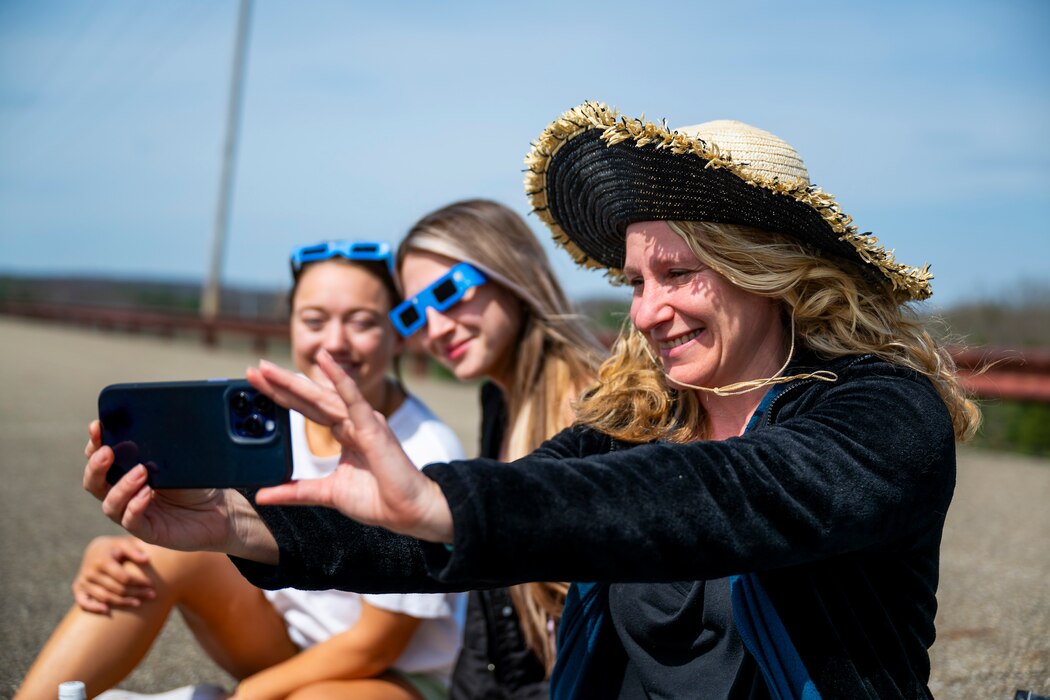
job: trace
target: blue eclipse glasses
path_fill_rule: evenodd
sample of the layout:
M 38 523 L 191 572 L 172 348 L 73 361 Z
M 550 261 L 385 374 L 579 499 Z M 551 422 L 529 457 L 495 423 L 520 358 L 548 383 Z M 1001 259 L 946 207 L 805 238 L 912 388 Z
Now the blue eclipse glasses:
M 386 263 L 389 271 L 393 274 L 393 267 L 394 263 L 389 244 L 382 242 L 338 240 L 340 241 L 325 241 L 315 244 L 302 246 L 293 250 L 290 261 L 293 274 L 298 274 L 304 265 L 308 263 L 327 260 L 337 256 L 353 261 L 381 261 Z
M 409 337 L 427 323 L 426 310 L 432 308 L 440 312 L 444 311 L 462 300 L 467 291 L 485 283 L 487 279 L 479 270 L 467 263 L 462 262 L 455 265 L 444 275 L 412 297 L 407 299 L 392 310 L 389 315 L 394 326 L 402 336 Z

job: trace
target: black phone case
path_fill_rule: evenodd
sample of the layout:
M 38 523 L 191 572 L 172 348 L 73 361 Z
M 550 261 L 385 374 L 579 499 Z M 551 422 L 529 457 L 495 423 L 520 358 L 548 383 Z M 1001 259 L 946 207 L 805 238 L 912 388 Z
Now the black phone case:
M 272 413 L 273 431 L 262 438 L 245 437 L 235 430 L 236 417 L 231 408 L 231 395 L 243 391 L 253 396 L 258 393 L 244 380 L 199 381 L 117 384 L 104 387 L 98 401 L 103 443 L 114 449 L 115 461 L 106 476 L 110 483 L 114 483 L 138 463 L 144 464 L 149 472 L 149 483 L 155 488 L 219 488 L 268 486 L 288 481 L 293 473 L 288 411 L 274 404 Z

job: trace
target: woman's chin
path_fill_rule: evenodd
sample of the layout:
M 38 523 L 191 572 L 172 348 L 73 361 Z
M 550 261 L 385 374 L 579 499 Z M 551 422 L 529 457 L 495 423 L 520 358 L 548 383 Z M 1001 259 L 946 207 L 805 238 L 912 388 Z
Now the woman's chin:
M 447 367 L 459 381 L 470 381 L 478 379 L 482 377 L 484 373 L 476 367 L 476 363 L 470 362 L 468 358 L 464 358 L 461 361 L 454 363 Z

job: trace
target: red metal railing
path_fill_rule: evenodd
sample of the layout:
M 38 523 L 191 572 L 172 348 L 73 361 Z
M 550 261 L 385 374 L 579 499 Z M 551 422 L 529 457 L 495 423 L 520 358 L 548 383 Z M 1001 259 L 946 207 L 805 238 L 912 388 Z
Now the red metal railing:
M 235 335 L 249 338 L 257 352 L 264 353 L 270 342 L 286 342 L 289 327 L 286 322 L 221 317 L 209 323 L 195 315 L 170 312 L 166 313 L 71 305 L 8 302 L 0 302 L 0 314 L 4 314 L 127 332 L 149 332 L 170 338 L 178 332 L 197 334 L 206 345 L 217 344 L 219 335 Z M 952 352 L 962 384 L 978 398 L 1050 402 L 1050 350 L 1029 350 L 954 348 Z M 420 357 L 414 357 L 409 366 L 420 372 L 426 362 Z
M 109 330 L 119 330 L 133 333 L 150 332 L 165 337 L 172 337 L 179 332 L 197 334 L 206 345 L 216 345 L 219 334 L 229 334 L 250 338 L 256 351 L 264 352 L 271 341 L 286 341 L 288 336 L 288 326 L 287 322 L 220 317 L 211 322 L 206 322 L 195 314 L 172 312 L 154 312 L 126 309 L 56 304 L 41 304 L 5 301 L 0 303 L 0 314 L 4 314 L 58 322 Z
M 958 374 L 963 385 L 976 397 L 984 399 L 1004 399 L 1045 402 L 1050 403 L 1050 350 L 1027 350 L 956 348 L 951 350 L 958 367 Z

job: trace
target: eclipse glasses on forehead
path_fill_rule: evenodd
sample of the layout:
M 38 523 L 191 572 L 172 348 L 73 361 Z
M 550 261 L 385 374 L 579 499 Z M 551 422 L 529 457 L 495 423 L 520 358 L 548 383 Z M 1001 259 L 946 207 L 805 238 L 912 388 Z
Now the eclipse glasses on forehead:
M 382 261 L 386 263 L 389 270 L 393 273 L 393 259 L 390 246 L 386 242 L 354 241 L 337 240 L 339 241 L 326 241 L 310 245 L 302 246 L 293 250 L 290 261 L 293 273 L 299 273 L 304 265 L 311 262 L 327 260 L 337 256 L 353 261 Z
M 463 262 L 455 265 L 444 275 L 412 297 L 407 299 L 392 310 L 389 316 L 394 326 L 402 336 L 407 337 L 413 334 L 426 324 L 426 309 L 432 308 L 440 312 L 449 308 L 462 300 L 467 291 L 486 282 L 486 278 L 479 270 L 467 263 Z

